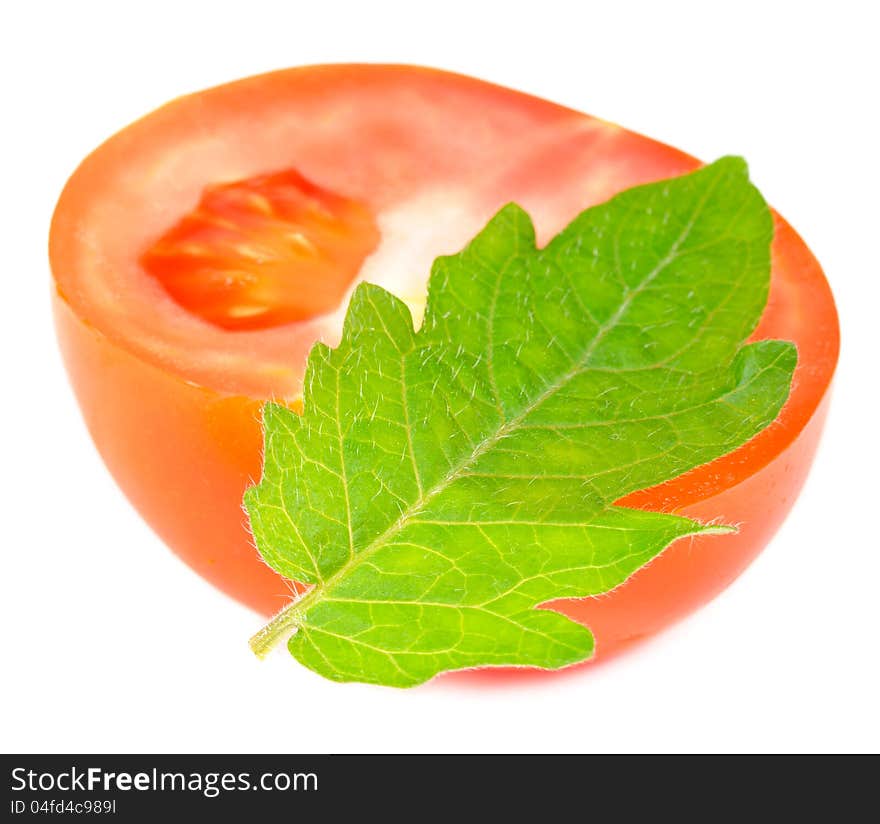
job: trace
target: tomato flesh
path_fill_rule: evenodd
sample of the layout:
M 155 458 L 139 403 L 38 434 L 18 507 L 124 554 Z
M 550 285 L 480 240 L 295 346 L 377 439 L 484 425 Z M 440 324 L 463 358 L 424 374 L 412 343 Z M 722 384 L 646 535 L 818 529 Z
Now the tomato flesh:
M 351 282 L 378 241 L 378 229 L 367 206 L 317 186 L 292 169 L 239 181 L 206 187 L 197 207 L 166 232 L 142 257 L 142 264 L 180 305 L 209 322 L 228 330 L 259 329 L 282 325 L 323 314 L 338 307 Z
M 688 172 L 700 163 L 675 149 L 565 108 L 470 78 L 418 68 L 394 66 L 320 66 L 251 78 L 175 101 L 113 137 L 84 162 L 68 184 L 56 210 L 50 243 L 56 323 L 63 356 L 90 431 L 108 467 L 145 519 L 190 566 L 228 593 L 264 613 L 276 612 L 290 599 L 290 585 L 263 564 L 251 543 L 241 503 L 242 491 L 259 476 L 261 459 L 260 404 L 271 397 L 298 408 L 305 359 L 314 340 L 336 343 L 348 292 L 361 279 L 377 282 L 404 298 L 418 312 L 432 259 L 459 250 L 498 208 L 514 200 L 530 211 L 542 243 L 583 208 L 632 185 Z M 631 640 L 660 630 L 717 594 L 760 552 L 794 501 L 808 470 L 823 422 L 839 341 L 834 301 L 817 261 L 791 227 L 777 215 L 770 300 L 754 337 L 792 339 L 800 352 L 791 395 L 775 424 L 737 451 L 659 487 L 632 494 L 619 503 L 739 524 L 738 534 L 679 541 L 617 590 L 599 599 L 555 601 L 550 606 L 592 626 L 600 658 Z M 310 258 L 308 244 L 322 251 Z

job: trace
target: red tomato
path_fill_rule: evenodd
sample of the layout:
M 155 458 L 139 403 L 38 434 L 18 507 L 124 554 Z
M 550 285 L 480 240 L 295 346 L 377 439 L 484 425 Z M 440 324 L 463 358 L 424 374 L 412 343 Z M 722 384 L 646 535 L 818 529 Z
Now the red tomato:
M 668 146 L 561 106 L 470 78 L 415 67 L 346 65 L 294 69 L 243 80 L 176 100 L 113 136 L 84 161 L 67 184 L 54 215 L 50 244 L 56 320 L 63 355 L 90 431 L 112 474 L 151 526 L 191 567 L 228 593 L 268 615 L 290 599 L 289 586 L 258 559 L 241 508 L 242 491 L 261 474 L 260 404 L 269 397 L 297 407 L 307 351 L 318 338 L 332 345 L 337 340 L 346 297 L 355 281 L 370 280 L 397 292 L 419 312 L 432 259 L 459 250 L 503 204 L 515 200 L 531 214 L 544 241 L 584 208 L 632 185 L 691 171 L 699 161 Z M 762 549 L 789 510 L 805 478 L 821 430 L 838 349 L 838 325 L 833 299 L 819 265 L 793 229 L 777 216 L 770 301 L 754 338 L 778 337 L 798 344 L 799 361 L 790 398 L 776 423 L 737 451 L 665 485 L 631 495 L 622 504 L 737 523 L 738 534 L 680 541 L 611 594 L 595 599 L 556 601 L 551 605 L 594 629 L 600 658 L 631 639 L 653 633 L 707 601 L 729 584 Z

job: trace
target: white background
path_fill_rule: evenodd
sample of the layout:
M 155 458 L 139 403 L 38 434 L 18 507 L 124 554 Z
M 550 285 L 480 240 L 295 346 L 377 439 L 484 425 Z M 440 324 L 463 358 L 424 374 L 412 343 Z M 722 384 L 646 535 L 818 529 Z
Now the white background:
M 877 52 L 870 3 L 630 3 L 622 2 L 436 3 L 398 2 L 92 3 L 5 3 L 0 11 L 2 299 L 2 599 L 3 662 L 0 745 L 6 751 L 488 751 L 875 750 L 880 748 L 878 656 L 880 565 L 877 513 L 878 200 Z M 274 68 L 330 61 L 416 62 L 473 74 L 608 118 L 709 159 L 731 152 L 744 155 L 763 194 L 801 231 L 826 269 L 841 310 L 844 344 L 829 427 L 801 502 L 769 548 L 732 588 L 692 618 L 610 666 L 497 689 L 443 681 L 405 692 L 325 682 L 280 653 L 258 663 L 244 643 L 261 619 L 203 583 L 162 546 L 116 489 L 89 440 L 58 357 L 50 320 L 46 240 L 50 214 L 64 181 L 87 152 L 119 127 L 181 93 Z

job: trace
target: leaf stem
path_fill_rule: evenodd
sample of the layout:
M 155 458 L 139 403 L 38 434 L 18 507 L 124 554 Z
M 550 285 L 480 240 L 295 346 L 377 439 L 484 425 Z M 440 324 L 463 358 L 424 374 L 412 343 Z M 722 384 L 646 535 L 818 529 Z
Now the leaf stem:
M 261 659 L 265 658 L 272 649 L 280 643 L 285 642 L 296 630 L 300 626 L 302 618 L 299 599 L 289 604 L 274 616 L 266 625 L 250 638 L 249 645 L 252 651 Z

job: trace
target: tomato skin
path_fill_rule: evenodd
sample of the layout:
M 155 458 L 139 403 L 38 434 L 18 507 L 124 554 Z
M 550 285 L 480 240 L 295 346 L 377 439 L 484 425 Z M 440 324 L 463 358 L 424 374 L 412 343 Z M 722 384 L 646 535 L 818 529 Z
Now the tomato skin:
M 273 396 L 261 383 L 195 380 L 161 357 L 150 358 L 72 300 L 63 269 L 70 265 L 74 213 L 88 194 L 79 193 L 53 229 L 54 314 L 62 355 L 90 432 L 106 464 L 129 499 L 159 535 L 194 570 L 233 597 L 267 615 L 278 611 L 290 598 L 290 586 L 261 561 L 252 544 L 241 502 L 243 490 L 260 477 L 262 441 L 259 411 L 264 398 Z M 597 638 L 597 660 L 613 654 L 634 639 L 657 632 L 707 602 L 736 578 L 765 546 L 790 509 L 807 475 L 825 418 L 829 388 L 840 344 L 833 298 L 818 264 L 795 232 L 777 216 L 770 301 L 754 338 L 777 337 L 796 341 L 800 358 L 790 399 L 776 423 L 734 453 L 664 485 L 628 496 L 622 505 L 677 512 L 702 520 L 718 520 L 739 525 L 738 534 L 681 540 L 612 593 L 595 599 L 555 601 L 550 606 L 590 626 Z M 620 187 L 693 168 L 698 161 L 627 131 L 615 135 L 615 151 L 628 160 Z M 532 170 L 529 191 L 552 190 L 554 178 L 565 175 L 565 164 Z M 518 95 L 486 85 L 486 106 L 501 95 Z M 296 347 L 305 350 L 315 332 L 304 326 Z M 566 111 L 546 103 L 551 120 Z M 570 153 L 583 151 L 576 133 Z M 275 74 L 264 81 L 270 87 L 279 83 Z
M 806 480 L 826 417 L 830 396 L 826 396 L 807 425 L 792 444 L 770 463 L 738 484 L 708 498 L 682 506 L 677 512 L 703 522 L 719 521 L 738 525 L 738 532 L 713 542 L 712 535 L 680 540 L 608 597 L 552 602 L 552 607 L 590 627 L 597 639 L 597 657 L 605 657 L 617 651 L 618 647 L 657 632 L 697 609 L 720 593 L 738 577 L 766 546 L 784 520 Z
M 88 428 L 107 467 L 136 509 L 160 536 L 194 570 L 227 593 L 267 614 L 280 608 L 290 593 L 277 574 L 259 560 L 249 535 L 241 500 L 245 488 L 259 478 L 262 446 L 259 399 L 221 393 L 191 383 L 141 359 L 111 341 L 98 330 L 82 321 L 71 309 L 68 303 L 56 293 L 53 297 L 54 318 L 62 355 Z

